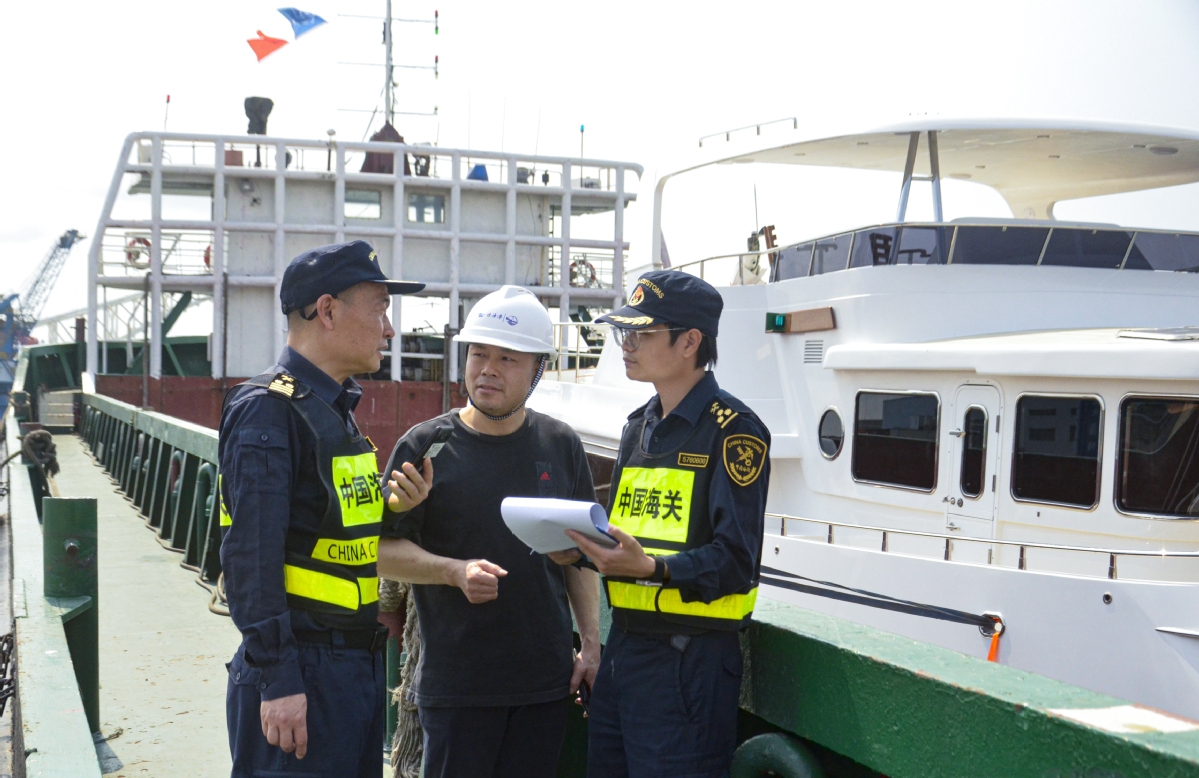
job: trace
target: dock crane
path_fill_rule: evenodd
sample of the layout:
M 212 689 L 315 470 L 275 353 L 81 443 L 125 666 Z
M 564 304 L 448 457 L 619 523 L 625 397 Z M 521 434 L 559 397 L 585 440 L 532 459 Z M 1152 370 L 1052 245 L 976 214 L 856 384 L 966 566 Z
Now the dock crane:
M 86 237 L 77 230 L 72 229 L 63 233 L 27 280 L 23 289 L 0 297 L 0 403 L 6 406 L 15 375 L 19 347 L 31 343 L 30 335 L 74 245 Z

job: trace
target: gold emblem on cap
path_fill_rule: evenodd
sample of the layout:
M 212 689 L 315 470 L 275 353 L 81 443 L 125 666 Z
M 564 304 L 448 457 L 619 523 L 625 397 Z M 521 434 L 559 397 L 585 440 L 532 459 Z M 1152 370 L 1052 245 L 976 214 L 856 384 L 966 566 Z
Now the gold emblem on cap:
M 629 301 L 629 305 L 635 307 L 641 304 L 644 300 L 643 288 L 639 285 L 638 285 L 632 294 Z
M 652 316 L 627 317 L 609 314 L 607 318 L 617 323 L 632 326 L 643 326 L 652 324 L 654 320 Z
M 642 278 L 638 280 L 638 289 L 639 291 L 642 285 L 649 288 L 659 299 L 664 299 L 664 293 L 658 285 L 648 279 Z
M 369 261 L 373 262 L 377 264 L 377 251 L 372 250 L 368 257 Z

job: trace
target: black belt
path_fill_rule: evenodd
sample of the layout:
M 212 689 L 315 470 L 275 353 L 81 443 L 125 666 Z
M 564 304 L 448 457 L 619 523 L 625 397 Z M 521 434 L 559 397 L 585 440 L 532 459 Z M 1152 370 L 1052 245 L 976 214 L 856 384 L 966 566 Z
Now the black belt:
M 389 632 L 385 626 L 379 629 L 341 630 L 313 631 L 307 630 L 295 630 L 293 634 L 298 641 L 302 642 L 339 648 L 365 649 L 374 652 L 380 652 L 385 648 Z

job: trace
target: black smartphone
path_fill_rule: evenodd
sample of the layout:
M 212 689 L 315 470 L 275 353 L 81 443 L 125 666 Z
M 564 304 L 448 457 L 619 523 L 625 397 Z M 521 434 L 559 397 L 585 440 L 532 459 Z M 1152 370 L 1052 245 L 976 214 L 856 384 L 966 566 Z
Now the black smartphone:
M 582 707 L 585 717 L 589 712 L 589 706 L 591 694 L 591 690 L 587 683 L 584 681 L 580 683 L 578 690 L 578 700 Z
M 419 472 L 423 470 L 424 460 L 427 458 L 431 459 L 436 457 L 453 434 L 453 426 L 442 426 L 437 428 L 434 432 L 428 439 L 413 461 L 414 466 Z

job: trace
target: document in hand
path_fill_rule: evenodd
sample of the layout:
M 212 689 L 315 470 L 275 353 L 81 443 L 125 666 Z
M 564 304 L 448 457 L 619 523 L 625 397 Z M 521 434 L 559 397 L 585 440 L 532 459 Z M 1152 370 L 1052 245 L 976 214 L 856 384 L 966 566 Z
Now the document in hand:
M 607 535 L 608 523 L 605 508 L 593 502 L 546 498 L 508 497 L 501 503 L 501 513 L 508 528 L 523 542 L 536 552 L 541 553 L 571 549 L 578 547 L 564 532 L 568 529 L 575 530 L 605 547 L 612 548 L 618 544 Z

